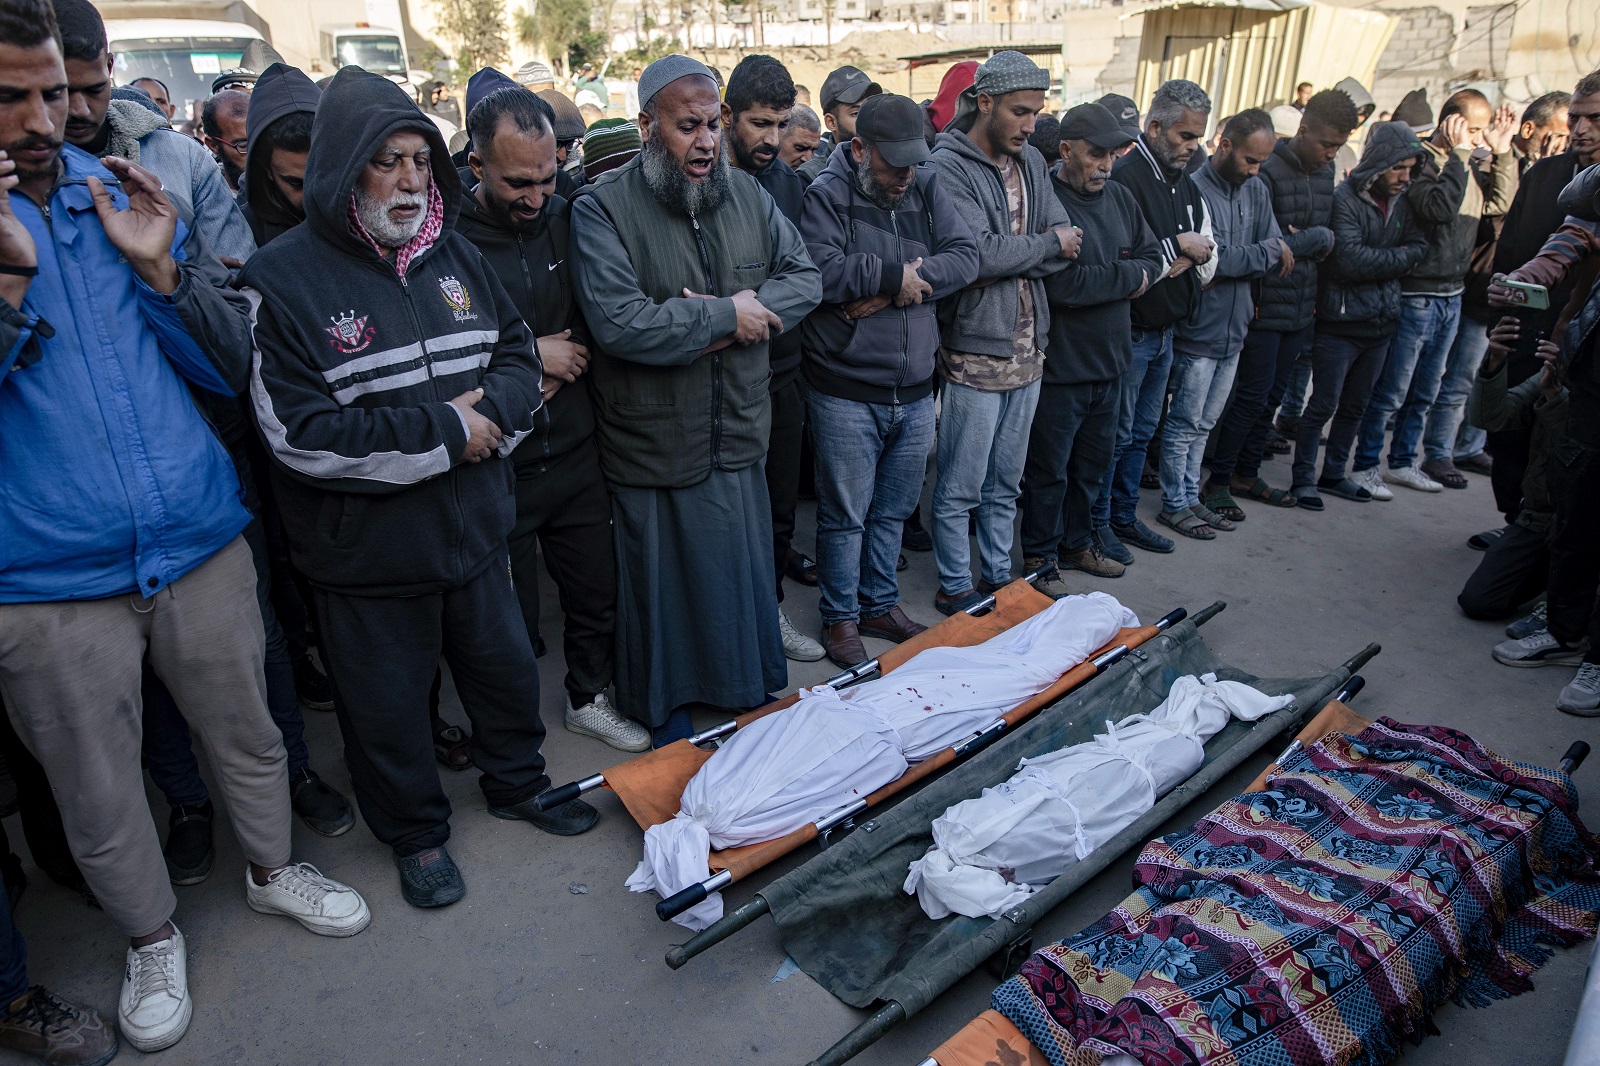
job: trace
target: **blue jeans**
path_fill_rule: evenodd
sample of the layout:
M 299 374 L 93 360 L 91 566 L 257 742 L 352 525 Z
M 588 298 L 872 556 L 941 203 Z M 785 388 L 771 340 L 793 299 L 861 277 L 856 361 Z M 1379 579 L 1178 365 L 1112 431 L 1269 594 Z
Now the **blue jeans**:
M 1461 320 L 1434 403 L 1428 413 L 1423 441 L 1425 460 L 1431 462 L 1446 461 L 1483 452 L 1486 437 L 1484 431 L 1464 422 L 1464 409 L 1487 349 L 1489 324 L 1465 315 Z
M 1421 295 L 1403 296 L 1401 318 L 1382 371 L 1371 396 L 1357 434 L 1357 444 L 1351 466 L 1355 473 L 1376 468 L 1381 456 L 1387 421 L 1394 414 L 1395 425 L 1387 463 L 1392 470 L 1414 465 L 1428 413 L 1437 395 L 1459 324 L 1460 296 L 1444 297 Z
M 1208 436 L 1223 412 L 1233 385 L 1239 361 L 1239 352 L 1222 359 L 1199 356 L 1177 356 L 1171 373 L 1172 397 L 1162 441 L 1160 471 L 1163 511 L 1170 514 L 1193 506 L 1199 502 L 1201 466 Z
M 937 452 L 937 479 L 933 496 L 931 533 L 941 589 L 948 596 L 960 595 L 973 589 L 968 538 L 968 516 L 975 508 L 982 579 L 993 586 L 1009 581 L 1016 512 L 1029 432 L 1040 393 L 1040 381 L 1005 392 L 985 391 L 947 381 L 942 387 Z
M 1143 330 L 1135 326 L 1131 330 L 1133 358 L 1129 368 L 1119 380 L 1118 419 L 1110 472 L 1092 509 L 1092 524 L 1097 530 L 1108 525 L 1127 526 L 1136 521 L 1140 484 L 1147 449 L 1161 418 L 1172 361 L 1172 329 Z
M 934 413 L 932 396 L 907 404 L 874 404 L 835 397 L 807 387 L 807 400 L 814 451 L 817 500 L 817 554 L 821 615 L 824 626 L 883 615 L 900 602 L 896 572 L 904 522 L 917 505 L 934 437 Z

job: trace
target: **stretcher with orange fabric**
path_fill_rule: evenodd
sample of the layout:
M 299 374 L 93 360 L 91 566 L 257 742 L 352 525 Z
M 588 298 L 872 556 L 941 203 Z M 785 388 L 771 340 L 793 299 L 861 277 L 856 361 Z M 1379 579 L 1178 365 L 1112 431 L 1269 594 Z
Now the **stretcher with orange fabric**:
M 805 845 L 849 824 L 856 814 L 883 803 L 909 787 L 987 746 L 1008 730 L 1087 681 L 1148 640 L 1188 616 L 1181 607 L 1151 625 L 1123 628 L 1108 644 L 1065 673 L 1054 684 L 961 741 L 912 766 L 900 778 L 864 797 L 844 802 L 830 814 L 774 840 L 709 853 L 711 877 L 656 904 L 658 916 L 666 921 L 716 892 Z M 601 786 L 614 792 L 643 830 L 670 820 L 678 813 L 685 785 L 714 754 L 714 743 L 760 718 L 786 710 L 798 701 L 798 693 L 790 695 L 690 737 L 641 755 L 587 778 L 548 790 L 536 799 L 542 810 L 554 807 Z M 981 644 L 1049 607 L 1053 601 L 1032 587 L 1027 577 L 1010 583 L 963 612 L 948 617 L 916 637 L 823 682 L 837 689 L 889 673 L 922 651 L 936 647 L 968 647 Z

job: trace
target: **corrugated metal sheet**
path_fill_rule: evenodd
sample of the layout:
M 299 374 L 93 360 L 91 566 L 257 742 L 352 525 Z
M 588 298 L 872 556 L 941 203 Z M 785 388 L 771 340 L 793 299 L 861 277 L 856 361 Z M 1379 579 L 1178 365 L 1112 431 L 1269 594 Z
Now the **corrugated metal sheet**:
M 1251 6 L 1216 6 L 1206 3 L 1184 2 L 1145 12 L 1134 98 L 1145 108 L 1157 87 L 1166 79 L 1181 78 L 1199 83 L 1212 97 L 1214 122 L 1252 106 L 1269 106 L 1291 100 L 1296 83 L 1307 80 L 1322 89 L 1349 75 L 1370 86 L 1374 79 L 1377 61 L 1393 31 L 1393 19 L 1377 11 L 1336 8 L 1315 3 L 1285 11 L 1258 9 L 1251 0 Z

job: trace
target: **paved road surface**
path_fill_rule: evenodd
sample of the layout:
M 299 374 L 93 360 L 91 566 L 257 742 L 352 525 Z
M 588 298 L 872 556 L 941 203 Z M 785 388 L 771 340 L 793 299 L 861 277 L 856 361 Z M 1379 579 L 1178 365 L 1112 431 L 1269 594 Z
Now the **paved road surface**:
M 359 825 L 342 839 L 323 840 L 296 824 L 297 857 L 363 889 L 375 915 L 371 929 L 350 941 L 325 940 L 246 909 L 242 896 L 243 862 L 223 816 L 218 823 L 219 862 L 208 883 L 179 891 L 177 921 L 188 939 L 195 1019 L 185 1040 L 149 1061 L 160 1064 L 557 1063 L 575 1066 L 687 1066 L 692 1063 L 804 1063 L 850 1029 L 864 1014 L 841 1005 L 802 973 L 775 981 L 785 956 L 767 920 L 673 973 L 661 958 L 686 932 L 656 920 L 650 899 L 622 888 L 640 854 L 640 833 L 612 795 L 598 792 L 604 820 L 586 837 L 563 839 L 488 817 L 473 775 L 444 772 L 456 811 L 451 848 L 469 885 L 465 901 L 440 913 L 414 910 L 402 902 L 388 852 Z M 1251 506 L 1247 523 L 1211 543 L 1182 542 L 1171 557 L 1143 555 L 1122 580 L 1072 582 L 1112 592 L 1148 620 L 1180 604 L 1196 609 L 1220 598 L 1230 605 L 1203 633 L 1224 659 L 1262 676 L 1307 674 L 1335 664 L 1372 640 L 1384 645 L 1357 705 L 1364 714 L 1459 726 L 1507 756 L 1552 765 L 1574 738 L 1600 746 L 1600 723 L 1559 714 L 1552 705 L 1571 668 L 1511 670 L 1490 660 L 1500 627 L 1463 619 L 1453 599 L 1480 556 L 1464 546 L 1468 533 L 1497 524 L 1486 479 L 1472 475 L 1470 489 L 1427 496 L 1399 488 L 1395 502 L 1358 505 L 1330 498 L 1324 514 Z M 1589 951 L 1585 946 L 1557 954 L 1535 977 L 1536 992 L 1477 1011 L 1446 1006 L 1435 1019 L 1442 1034 L 1403 1054 L 1406 1066 L 1544 1066 L 1561 1062 Z M 18 909 L 34 979 L 114 1016 L 125 944 L 103 917 L 38 875 Z M 865 1066 L 910 1066 L 986 1005 L 995 980 L 980 972 L 857 1060 Z M 547 594 L 544 630 L 552 652 L 540 663 L 552 777 L 564 782 L 620 760 L 609 748 L 561 729 L 561 661 L 556 597 Z M 1039 935 L 1062 938 L 1096 919 L 1128 891 L 1131 853 L 1053 914 Z M 315 768 L 349 793 L 333 715 L 306 712 Z M 910 615 L 932 623 L 932 555 L 913 553 L 901 583 Z M 1173 824 L 1184 824 L 1249 781 L 1265 758 L 1250 762 Z M 816 593 L 791 585 L 787 608 L 803 629 L 817 628 Z M 791 683 L 814 683 L 832 672 L 827 663 L 793 667 Z M 1288 466 L 1281 459 L 1267 465 L 1267 478 L 1283 484 Z M 1597 762 L 1579 772 L 1585 792 L 1600 778 Z M 126 1046 L 118 1062 L 142 1058 Z M 749 897 L 736 885 L 729 905 Z M 461 717 L 451 694 L 447 715 Z

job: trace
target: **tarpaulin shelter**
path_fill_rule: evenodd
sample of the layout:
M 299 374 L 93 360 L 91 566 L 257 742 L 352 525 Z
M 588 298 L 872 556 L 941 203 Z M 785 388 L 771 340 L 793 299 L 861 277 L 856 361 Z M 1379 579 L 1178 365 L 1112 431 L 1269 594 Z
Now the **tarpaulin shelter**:
M 753 899 L 669 954 L 666 961 L 675 967 L 771 910 L 785 947 L 799 967 L 835 996 L 854 1006 L 881 1005 L 874 1015 L 816 1061 L 843 1063 L 994 955 L 1020 949 L 1038 919 L 1123 853 L 1144 841 L 1161 823 L 1250 756 L 1299 729 L 1379 648 L 1372 644 L 1332 672 L 1296 679 L 1260 679 L 1222 663 L 1199 636 L 1198 629 L 1221 605 L 1174 626 L 1105 669 L 1103 676 L 886 812 L 860 824 L 852 834 L 797 869 L 761 889 Z M 947 808 L 1011 777 L 1021 759 L 1036 757 L 1091 738 L 1108 720 L 1117 721 L 1160 705 L 1179 676 L 1208 674 L 1249 684 L 1269 694 L 1293 693 L 1294 704 L 1255 723 L 1232 722 L 1208 743 L 1202 768 L 1104 846 L 997 920 L 951 917 L 933 922 L 903 889 L 908 864 L 924 855 L 932 841 L 931 825 Z
M 978 750 L 1151 639 L 1186 615 L 1181 609 L 1150 625 L 1125 628 L 1090 658 L 1063 674 L 1055 683 L 963 741 L 911 766 L 902 777 L 860 799 L 843 798 L 837 812 L 773 840 L 709 853 L 710 878 L 657 904 L 658 916 L 668 919 L 851 819 Z M 588 778 L 552 789 L 540 795 L 539 804 L 547 809 L 598 786 L 613 790 L 642 829 L 666 822 L 677 816 L 686 784 L 715 753 L 704 746 L 770 714 L 780 713 L 799 701 L 796 693 L 712 729 L 641 755 Z M 826 682 L 836 688 L 878 673 L 887 674 L 924 650 L 942 646 L 966 647 L 980 644 L 1048 608 L 1054 601 L 1035 590 L 1024 578 L 996 591 L 985 614 L 959 613 L 945 619 L 918 636 Z
M 1177 77 L 1198 83 L 1211 96 L 1213 125 L 1248 107 L 1264 107 L 1293 100 L 1296 85 L 1304 80 L 1326 89 L 1348 75 L 1369 86 L 1373 84 L 1378 60 L 1394 30 L 1395 18 L 1371 8 L 1346 8 L 1300 0 L 1171 0 L 1138 10 L 1143 18 L 1134 97 L 1145 108 L 1161 83 Z

